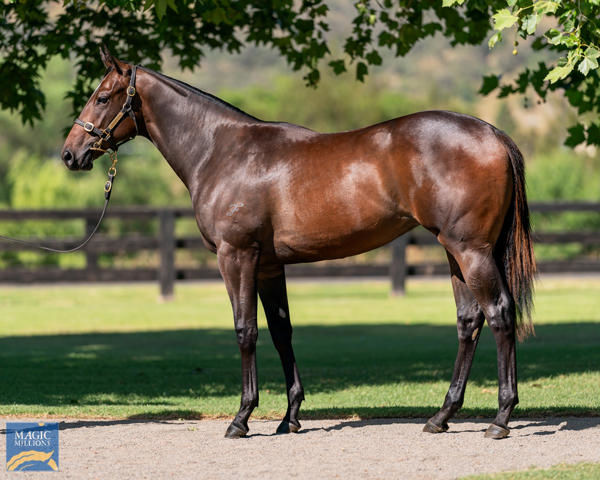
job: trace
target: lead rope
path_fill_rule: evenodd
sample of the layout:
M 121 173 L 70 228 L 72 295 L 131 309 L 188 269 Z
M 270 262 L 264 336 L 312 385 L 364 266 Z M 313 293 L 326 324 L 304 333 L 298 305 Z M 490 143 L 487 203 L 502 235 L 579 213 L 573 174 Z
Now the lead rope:
M 3 240 L 33 247 L 42 250 L 55 253 L 71 253 L 79 250 L 86 246 L 97 232 L 104 218 L 109 202 L 113 188 L 115 178 L 117 174 L 116 166 L 118 161 L 116 150 L 109 153 L 112 164 L 107 173 L 108 178 L 104 186 L 105 202 L 98 220 L 93 230 L 85 240 L 77 246 L 73 248 L 64 250 L 51 248 L 37 243 L 11 237 L 0 235 L 0 240 Z

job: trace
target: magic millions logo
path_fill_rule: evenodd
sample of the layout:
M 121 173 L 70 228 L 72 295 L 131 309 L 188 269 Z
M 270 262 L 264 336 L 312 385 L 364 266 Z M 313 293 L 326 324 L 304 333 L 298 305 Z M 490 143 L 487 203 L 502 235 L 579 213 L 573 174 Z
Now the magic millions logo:
M 7 422 L 6 427 L 6 458 L 8 471 L 58 471 L 59 457 L 58 422 L 42 423 Z

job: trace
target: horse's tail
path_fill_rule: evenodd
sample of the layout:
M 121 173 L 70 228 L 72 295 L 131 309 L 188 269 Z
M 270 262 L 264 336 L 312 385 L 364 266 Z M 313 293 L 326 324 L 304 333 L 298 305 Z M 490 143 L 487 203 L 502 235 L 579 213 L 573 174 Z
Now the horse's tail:
M 503 269 L 507 285 L 516 305 L 516 327 L 517 337 L 521 340 L 534 333 L 534 328 L 531 317 L 533 306 L 533 283 L 536 272 L 536 263 L 534 254 L 528 206 L 525 187 L 525 170 L 523 157 L 519 149 L 510 137 L 503 132 L 496 130 L 496 134 L 505 146 L 511 163 L 513 175 L 513 193 L 512 198 L 495 251 L 497 261 Z

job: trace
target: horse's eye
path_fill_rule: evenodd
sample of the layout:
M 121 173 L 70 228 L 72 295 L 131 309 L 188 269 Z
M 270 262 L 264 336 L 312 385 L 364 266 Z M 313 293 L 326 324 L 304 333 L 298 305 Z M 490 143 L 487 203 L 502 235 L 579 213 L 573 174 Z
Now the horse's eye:
M 102 104 L 106 104 L 108 102 L 109 98 L 108 96 L 102 96 L 97 98 L 97 103 Z

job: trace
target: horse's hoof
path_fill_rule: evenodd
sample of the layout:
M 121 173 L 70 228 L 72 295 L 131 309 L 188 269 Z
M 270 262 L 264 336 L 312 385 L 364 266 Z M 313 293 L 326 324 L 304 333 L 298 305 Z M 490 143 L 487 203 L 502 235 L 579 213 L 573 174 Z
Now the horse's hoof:
M 225 434 L 225 438 L 239 438 L 243 437 L 247 434 L 249 430 L 246 428 L 244 428 L 233 423 L 228 427 L 228 428 Z
M 485 433 L 485 438 L 500 439 L 507 437 L 509 434 L 509 429 L 493 424 L 491 424 Z
M 299 423 L 297 425 L 293 423 L 283 420 L 279 425 L 276 431 L 277 435 L 278 434 L 297 433 L 301 427 Z
M 448 423 L 444 422 L 441 427 L 435 424 L 430 420 L 428 420 L 426 424 L 423 428 L 423 432 L 430 433 L 442 433 L 447 432 L 449 428 Z

